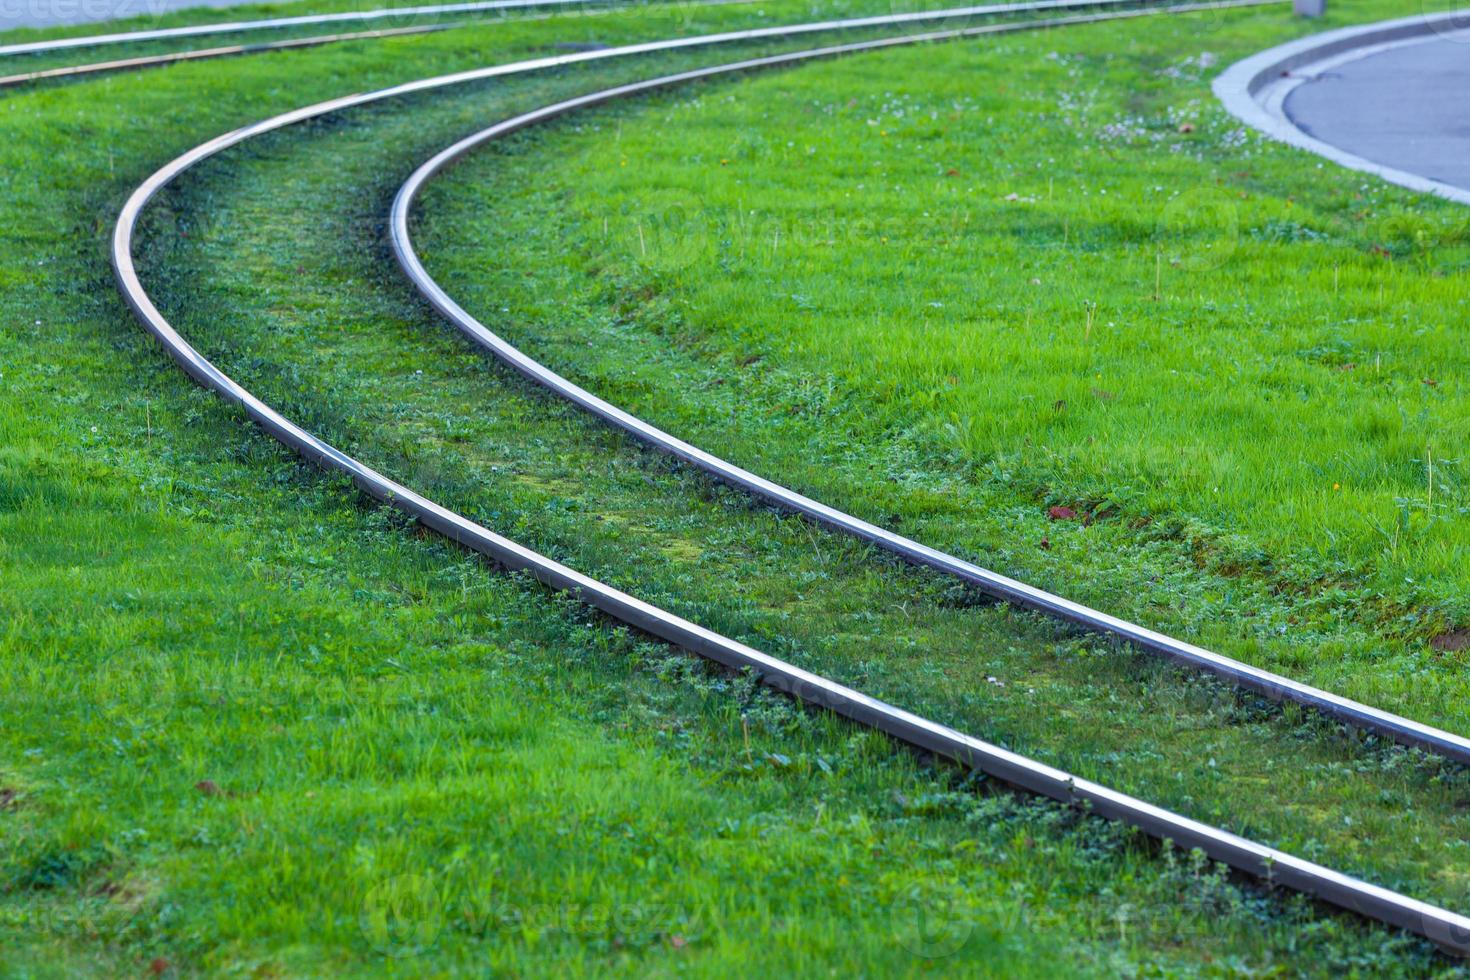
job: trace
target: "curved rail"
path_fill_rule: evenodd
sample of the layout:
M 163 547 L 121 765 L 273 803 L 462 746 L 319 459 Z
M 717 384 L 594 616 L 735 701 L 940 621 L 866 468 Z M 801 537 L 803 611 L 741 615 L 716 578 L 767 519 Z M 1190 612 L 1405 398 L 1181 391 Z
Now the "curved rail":
M 314 47 L 343 42 L 430 33 L 466 26 L 468 21 L 308 37 L 264 43 L 225 46 L 67 66 L 0 76 L 0 90 L 35 82 L 165 66 L 188 62 Z M 978 6 L 901 15 L 914 22 L 1045 10 L 1147 5 L 1150 0 L 1035 0 L 1027 2 Z M 238 30 L 337 21 L 343 17 L 335 14 L 226 25 L 219 31 L 190 28 L 98 36 L 97 43 L 114 43 L 126 40 L 146 40 L 190 34 L 232 32 Z M 582 3 L 588 0 L 498 0 L 488 4 L 464 4 L 367 12 L 374 16 L 405 12 L 461 12 L 468 9 L 512 9 Z M 589 16 L 612 13 L 639 6 L 664 6 L 664 0 L 612 0 L 611 5 L 585 12 Z M 825 22 L 823 29 L 843 30 L 888 23 L 890 18 L 871 17 Z M 52 50 L 48 42 L 36 42 L 32 45 L 0 47 L 0 56 L 24 50 Z M 697 5 L 711 7 L 757 2 L 752 0 L 692 0 Z M 750 36 L 779 36 L 785 32 L 780 27 Z M 95 40 L 87 38 L 62 39 L 72 43 Z M 56 47 L 74 47 L 82 45 L 57 42 Z
M 597 0 L 477 0 L 469 2 L 343 12 L 246 21 L 203 24 L 151 30 L 52 39 L 0 46 L 0 57 L 120 44 L 286 28 L 368 20 L 539 8 L 558 8 L 570 6 L 588 6 Z M 970 8 L 962 17 L 983 11 L 994 12 L 1006 10 L 1075 6 L 1103 6 L 1139 1 L 1130 0 L 1075 0 L 1070 3 L 1032 4 L 999 4 L 984 8 Z M 910 18 L 917 20 L 929 19 L 925 14 L 944 14 L 945 11 L 915 12 Z M 617 8 L 645 5 L 634 2 L 610 0 Z M 659 0 L 653 0 L 646 5 L 657 6 Z
M 430 304 L 476 344 L 532 381 L 653 448 L 672 455 L 707 474 L 763 500 L 874 545 L 915 564 L 936 569 L 997 598 L 1120 639 L 1176 663 L 1205 671 L 1275 700 L 1298 703 L 1350 724 L 1470 766 L 1470 739 L 1311 686 L 1091 608 L 982 567 L 836 509 L 704 451 L 612 405 L 525 354 L 464 310 L 427 272 L 413 246 L 409 226 L 414 201 L 429 181 L 467 153 L 516 131 L 589 107 L 673 84 L 658 80 L 587 95 L 508 119 L 457 142 L 427 161 L 404 183 L 394 201 L 391 219 L 393 251 L 404 272 Z M 1025 25 L 997 25 L 995 33 Z
M 62 67 L 0 77 L 0 89 L 14 87 L 51 79 L 83 77 L 95 74 L 148 68 L 202 60 L 308 48 L 358 40 L 380 39 L 444 31 L 463 25 L 457 24 L 440 24 L 317 36 L 264 43 L 228 46 Z
M 1470 919 L 1184 817 L 915 715 L 727 638 L 600 582 L 499 535 L 393 481 L 296 425 L 231 379 L 189 344 L 157 309 L 140 280 L 131 254 L 138 218 L 157 193 L 195 165 L 256 135 L 375 98 L 356 96 L 289 113 L 202 144 L 163 167 L 135 190 L 124 206 L 114 231 L 111 254 L 119 289 L 139 319 L 190 377 L 239 407 L 273 437 L 322 468 L 347 474 L 362 491 L 395 507 L 434 530 L 512 569 L 527 571 L 552 588 L 573 593 L 584 602 L 624 622 L 733 669 L 752 669 L 766 685 L 1016 786 L 1124 822 L 1274 883 L 1301 890 L 1363 915 L 1422 935 L 1459 955 L 1470 955 Z M 992 26 L 867 41 L 765 57 L 681 73 L 623 87 L 623 95 L 700 79 L 906 45 L 996 33 Z M 445 76 L 383 91 L 416 91 L 451 83 Z M 536 61 L 502 66 L 502 73 L 526 69 Z M 660 50 L 657 42 L 625 49 Z M 669 48 L 682 46 L 680 40 L 665 42 Z
M 193 25 L 170 28 L 53 39 L 0 46 L 0 56 L 47 53 L 62 50 L 220 34 L 237 33 L 379 19 L 579 5 L 586 5 L 590 0 L 478 0 L 472 2 L 354 11 L 257 20 Z

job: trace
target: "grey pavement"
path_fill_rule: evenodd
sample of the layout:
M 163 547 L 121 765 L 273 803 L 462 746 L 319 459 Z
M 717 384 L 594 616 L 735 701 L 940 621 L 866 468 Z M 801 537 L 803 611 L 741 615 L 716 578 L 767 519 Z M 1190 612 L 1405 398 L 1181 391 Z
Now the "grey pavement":
M 1290 91 L 1283 106 L 1288 118 L 1310 136 L 1371 161 L 1470 190 L 1470 45 L 1462 34 L 1455 40 L 1440 38 L 1401 46 L 1336 66 Z
M 240 4 L 249 0 L 0 0 L 0 32 L 16 28 L 64 25 L 142 16 L 155 16 L 176 10 L 192 7 L 225 7 Z

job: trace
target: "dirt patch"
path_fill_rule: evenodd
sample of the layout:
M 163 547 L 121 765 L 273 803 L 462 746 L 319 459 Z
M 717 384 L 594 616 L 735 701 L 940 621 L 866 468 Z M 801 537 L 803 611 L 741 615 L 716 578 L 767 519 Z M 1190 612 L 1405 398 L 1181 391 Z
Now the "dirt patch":
M 1470 627 L 1463 627 L 1436 635 L 1430 639 L 1430 645 L 1432 649 L 1442 652 L 1455 652 L 1470 649 Z

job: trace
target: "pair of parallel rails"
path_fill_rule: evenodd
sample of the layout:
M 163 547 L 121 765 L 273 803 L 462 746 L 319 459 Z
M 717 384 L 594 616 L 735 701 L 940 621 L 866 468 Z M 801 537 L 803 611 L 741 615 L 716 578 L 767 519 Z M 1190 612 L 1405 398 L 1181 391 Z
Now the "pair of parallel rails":
M 297 425 L 227 376 L 184 339 L 154 305 L 140 279 L 132 255 L 138 217 L 161 190 L 199 163 L 255 137 L 326 115 L 415 93 L 575 64 L 683 49 L 814 34 L 1082 8 L 1095 11 L 1059 17 L 993 23 L 866 40 L 754 58 L 667 75 L 593 92 L 508 119 L 451 145 L 414 172 L 395 198 L 390 221 L 395 255 L 407 276 L 430 303 L 472 341 L 531 380 L 643 442 L 752 495 L 913 562 L 942 572 L 999 599 L 1114 637 L 1182 665 L 1200 669 L 1276 700 L 1298 702 L 1333 718 L 1465 764 L 1470 763 L 1470 740 L 1294 681 L 1054 595 L 856 518 L 711 455 L 613 406 L 524 354 L 474 318 L 428 275 L 411 242 L 410 217 L 417 195 L 434 176 L 468 153 L 506 135 L 589 107 L 707 79 L 904 46 L 1148 16 L 1265 5 L 1280 0 L 1250 0 L 1143 6 L 1124 0 L 1041 0 L 817 22 L 663 40 L 527 60 L 431 78 L 307 106 L 218 137 L 173 160 L 136 189 L 121 212 L 111 245 L 118 288 L 139 319 L 190 377 L 240 407 L 273 437 L 322 468 L 347 474 L 363 491 L 510 569 L 521 570 L 640 630 L 734 669 L 751 669 L 772 688 L 1029 791 L 1076 805 L 1193 849 L 1273 884 L 1295 888 L 1371 918 L 1423 935 L 1451 952 L 1470 956 L 1470 919 L 1157 807 L 905 711 L 730 639 L 611 587 L 483 527 L 361 463 Z M 490 2 L 174 29 L 0 47 L 0 55 L 351 19 L 555 5 L 574 0 L 494 0 Z M 350 36 L 375 37 L 450 27 L 430 24 Z M 252 45 L 231 53 L 278 49 L 277 45 Z M 196 51 L 160 57 L 187 61 Z

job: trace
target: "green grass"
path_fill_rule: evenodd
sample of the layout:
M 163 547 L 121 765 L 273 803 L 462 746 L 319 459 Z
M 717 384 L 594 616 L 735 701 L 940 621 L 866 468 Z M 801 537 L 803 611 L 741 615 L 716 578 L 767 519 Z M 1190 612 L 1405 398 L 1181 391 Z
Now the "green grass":
M 574 244 L 577 263 L 605 277 L 601 298 L 652 295 L 626 315 L 659 321 L 673 344 L 731 358 L 762 358 L 754 377 L 787 370 L 824 389 L 816 396 L 861 429 L 860 444 L 911 442 L 957 480 L 1123 520 L 1186 521 L 1210 538 L 1230 539 L 1242 562 L 1267 573 L 1300 561 L 1340 584 L 1386 594 L 1385 622 L 1415 610 L 1423 637 L 1466 616 L 1470 565 L 1466 454 L 1470 444 L 1461 334 L 1470 251 L 1470 219 L 1455 205 L 1434 203 L 1263 142 L 1210 103 L 1206 73 L 1188 62 L 1204 50 L 1227 61 L 1256 41 L 1256 32 L 1219 30 L 1183 48 L 1185 28 L 1151 23 L 892 55 L 884 72 L 864 60 L 767 79 L 728 95 L 699 94 L 625 124 L 618 139 L 568 139 L 530 213 L 561 218 L 556 240 Z M 464 240 L 502 227 L 504 217 L 462 189 L 460 206 L 481 216 Z M 911 78 L 912 65 L 934 58 L 943 67 Z M 1099 36 L 1119 44 L 1100 56 Z
M 508 167 L 493 154 L 467 165 L 430 193 L 425 230 L 430 264 L 515 338 L 676 432 L 866 517 L 924 523 L 922 538 L 1185 633 L 1201 631 L 1241 655 L 1464 729 L 1463 660 L 1442 642 L 1467 621 L 1466 418 L 1458 327 L 1470 250 L 1470 220 L 1459 209 L 1333 169 L 1245 132 L 1211 101 L 1200 53 L 1224 63 L 1269 39 L 1274 13 L 1228 18 L 1189 44 L 1191 21 L 1101 27 L 852 60 L 680 98 L 614 123 L 608 115 L 555 137 L 554 168 L 539 156 Z M 1148 576 L 1109 581 L 1116 564 L 1155 547 L 1215 576 L 1213 608 L 1195 618 Z M 1358 631 L 1353 648 L 1303 642 L 1311 629 Z M 1244 606 L 1259 594 L 1290 598 L 1289 619 Z M 1094 522 L 1048 522 L 1057 505 Z M 903 501 L 895 483 L 944 497 Z
M 1016 798 L 633 635 L 421 533 L 301 464 L 180 375 L 142 334 L 111 289 L 103 245 L 121 197 L 167 157 L 226 128 L 315 99 L 538 50 L 566 29 L 553 22 L 117 78 L 10 98 L 0 110 L 8 220 L 0 234 L 0 381 L 0 787 L 0 943 L 10 975 L 142 974 L 155 959 L 180 973 L 354 974 L 613 973 L 1419 973 L 1452 969 L 1420 941 L 1227 878 L 1216 869 L 1060 807 Z M 380 234 L 390 195 L 418 159 L 480 124 L 574 91 L 726 56 L 710 52 L 448 92 L 280 134 L 192 174 L 149 214 L 139 265 L 168 316 L 247 386 L 358 455 L 490 526 L 717 628 L 948 722 L 1177 808 L 1439 902 L 1466 906 L 1464 774 L 1074 635 L 761 508 L 644 452 L 486 363 L 418 304 L 387 256 Z M 1047 524 L 1024 486 L 987 483 L 921 419 L 895 439 L 883 401 L 826 368 L 816 343 L 786 351 L 755 335 L 736 343 L 680 309 L 696 278 L 628 263 L 573 188 L 611 148 L 661 180 L 679 169 L 636 154 L 655 140 L 710 138 L 682 114 L 686 94 L 620 115 L 590 118 L 479 160 L 433 190 L 423 243 L 452 286 L 491 310 L 510 305 L 516 339 L 699 440 L 931 539 L 1123 607 L 1138 601 L 1160 621 L 1323 677 L 1337 669 L 1383 701 L 1421 691 L 1416 713 L 1456 718 L 1454 672 L 1422 664 L 1411 641 L 1266 575 L 1221 568 L 1232 542 L 1199 532 L 1140 535 L 1120 520 L 1074 529 Z M 844 100 L 866 85 L 944 88 L 946 78 L 1010 78 L 1052 48 L 1181 50 L 1200 27 L 1149 23 L 863 59 L 698 91 L 711 117 L 745 113 L 751 140 L 767 132 L 782 90 Z M 1222 47 L 1299 29 L 1276 12 L 1206 21 Z M 829 12 L 773 4 L 700 15 L 696 29 Z M 652 16 L 585 27 L 599 41 L 670 32 Z M 754 350 L 774 369 L 721 383 Z M 1147 594 L 1105 576 L 1111 568 L 1152 584 Z

